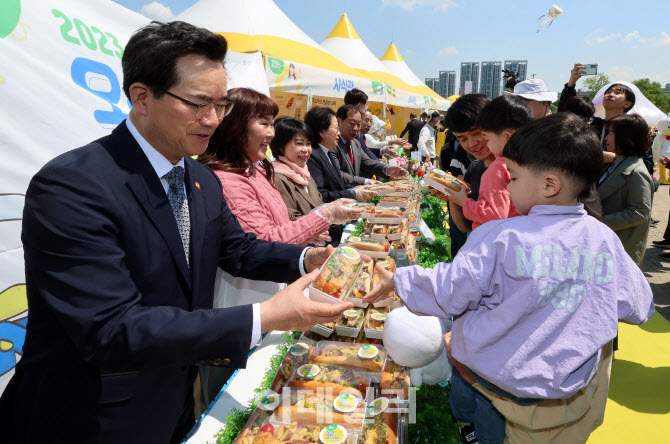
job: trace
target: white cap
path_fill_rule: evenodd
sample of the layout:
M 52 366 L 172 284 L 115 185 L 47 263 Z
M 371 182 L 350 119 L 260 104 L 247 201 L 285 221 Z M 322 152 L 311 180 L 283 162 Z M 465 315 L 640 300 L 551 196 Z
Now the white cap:
M 549 91 L 548 90 L 543 80 L 539 79 L 529 79 L 516 84 L 514 90 L 513 94 L 517 95 L 529 100 L 555 102 L 558 98 L 558 93 Z

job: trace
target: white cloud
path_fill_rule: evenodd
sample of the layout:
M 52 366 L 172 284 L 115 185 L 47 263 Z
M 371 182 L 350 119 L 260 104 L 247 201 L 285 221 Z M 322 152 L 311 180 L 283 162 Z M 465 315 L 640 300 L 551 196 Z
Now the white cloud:
M 612 66 L 606 73 L 611 81 L 627 81 L 631 82 L 640 78 L 635 74 L 634 69 L 630 66 Z
M 639 40 L 640 38 L 640 36 L 639 31 L 634 31 L 632 32 L 627 34 L 623 40 L 625 42 L 629 42 L 635 40 Z
M 440 50 L 437 52 L 437 56 L 448 56 L 458 54 L 458 50 L 455 46 L 451 46 Z
M 656 47 L 661 46 L 665 46 L 670 45 L 670 34 L 669 34 L 665 32 L 661 32 L 661 37 L 653 42 L 652 45 Z
M 167 22 L 173 20 L 175 16 L 170 8 L 156 1 L 150 3 L 143 6 L 140 12 L 148 18 L 164 22 Z
M 611 81 L 620 81 L 620 80 L 632 82 L 632 81 L 646 78 L 652 81 L 658 82 L 663 86 L 670 81 L 670 69 L 664 72 L 644 71 L 641 74 L 636 72 L 631 66 L 612 66 L 606 73 Z
M 605 33 L 600 29 L 596 29 L 598 30 L 593 31 L 586 36 L 584 40 L 588 45 L 593 46 L 599 45 L 608 41 L 612 39 L 619 38 L 621 37 L 621 34 L 611 33 L 607 35 L 602 35 Z
M 409 11 L 425 6 L 432 6 L 436 10 L 443 11 L 447 11 L 451 7 L 456 5 L 456 2 L 453 0 L 382 0 L 382 4 L 385 6 L 395 7 L 399 7 L 405 10 Z

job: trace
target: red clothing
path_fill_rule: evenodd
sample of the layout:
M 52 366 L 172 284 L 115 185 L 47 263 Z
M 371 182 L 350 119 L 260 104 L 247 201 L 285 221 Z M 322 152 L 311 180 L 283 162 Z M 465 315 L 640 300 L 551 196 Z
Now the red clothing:
M 463 214 L 467 219 L 471 220 L 473 229 L 489 221 L 514 217 L 519 215 L 515 208 L 511 202 L 507 188 L 510 181 L 510 175 L 506 167 L 504 157 L 498 157 L 487 169 L 482 176 L 478 200 L 474 200 L 469 198 L 464 201 L 463 208 Z
M 272 186 L 265 176 L 265 171 L 263 167 L 257 165 L 255 173 L 248 177 L 233 173 L 216 170 L 215 172 L 222 182 L 223 194 L 228 205 L 244 231 L 254 233 L 258 238 L 270 241 L 275 241 L 292 244 L 307 245 L 311 239 L 318 234 L 328 231 L 330 224 L 316 213 L 306 215 L 294 221 L 290 221 L 287 208 L 279 191 Z

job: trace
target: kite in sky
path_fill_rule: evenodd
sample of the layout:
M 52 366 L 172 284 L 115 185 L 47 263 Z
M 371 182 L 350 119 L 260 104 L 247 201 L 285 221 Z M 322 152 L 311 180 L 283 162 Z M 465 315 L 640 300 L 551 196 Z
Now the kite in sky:
M 542 18 L 546 17 L 546 19 L 542 22 L 538 28 L 537 33 L 539 33 L 541 27 L 549 21 L 550 21 L 549 25 L 547 26 L 547 30 L 553 22 L 563 11 L 560 7 L 554 4 L 549 8 L 548 12 L 542 15 L 538 20 L 539 22 Z

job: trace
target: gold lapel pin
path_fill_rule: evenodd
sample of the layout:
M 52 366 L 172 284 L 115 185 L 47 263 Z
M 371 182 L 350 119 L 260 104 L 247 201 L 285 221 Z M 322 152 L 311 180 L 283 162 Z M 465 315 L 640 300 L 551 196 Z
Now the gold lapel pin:
M 199 182 L 196 181 L 195 184 L 196 188 L 198 189 L 202 188 L 201 187 L 199 183 Z

